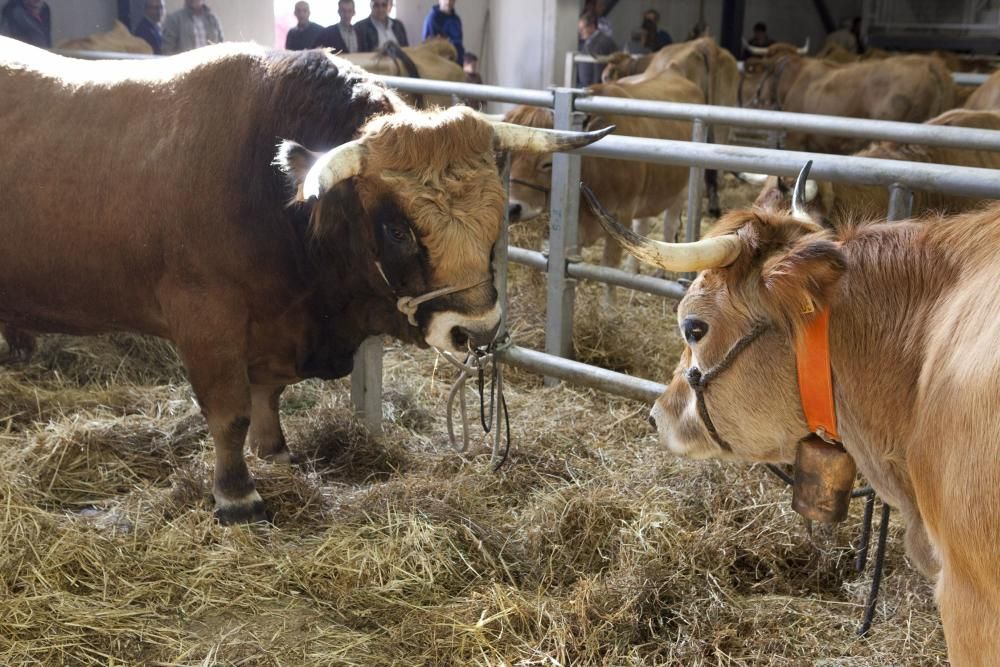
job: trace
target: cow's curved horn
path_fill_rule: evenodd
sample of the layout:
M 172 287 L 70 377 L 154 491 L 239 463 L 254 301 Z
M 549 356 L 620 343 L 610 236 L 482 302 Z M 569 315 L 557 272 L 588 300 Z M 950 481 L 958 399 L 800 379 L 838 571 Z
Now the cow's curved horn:
M 313 197 L 319 197 L 338 183 L 361 173 L 362 160 L 366 150 L 360 140 L 354 140 L 341 145 L 321 155 L 309 170 L 303 182 L 303 197 L 307 200 Z
M 764 56 L 768 55 L 769 49 L 765 47 L 759 47 L 751 45 L 749 43 L 744 37 L 742 41 L 744 48 L 752 54 L 759 56 Z
M 588 202 L 604 229 L 630 253 L 642 261 L 669 271 L 682 272 L 693 272 L 711 268 L 717 268 L 729 265 L 738 257 L 742 249 L 742 244 L 734 234 L 705 239 L 691 243 L 669 243 L 656 241 L 640 236 L 625 228 L 605 210 L 589 187 L 581 183 L 581 189 Z
M 532 153 L 542 153 L 579 148 L 595 142 L 614 131 L 615 125 L 589 132 L 576 132 L 534 128 L 506 122 L 493 122 L 494 138 L 494 145 L 499 150 L 521 151 Z
M 793 190 L 792 201 L 792 211 L 793 217 L 805 220 L 811 220 L 811 216 L 805 211 L 805 204 L 808 200 L 806 193 L 806 186 L 808 178 L 813 162 L 810 160 L 805 163 L 798 176 Z
M 807 38 L 803 46 L 796 51 L 801 55 L 807 55 L 809 51 L 810 45 L 810 40 L 811 38 L 807 36 Z

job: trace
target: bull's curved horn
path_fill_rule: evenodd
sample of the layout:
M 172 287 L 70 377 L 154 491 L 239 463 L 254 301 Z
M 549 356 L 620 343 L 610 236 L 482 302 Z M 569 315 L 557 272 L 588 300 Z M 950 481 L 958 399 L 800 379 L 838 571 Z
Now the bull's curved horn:
M 309 170 L 303 182 L 303 197 L 307 200 L 313 197 L 319 197 L 338 183 L 361 173 L 362 160 L 366 150 L 360 140 L 354 140 L 341 145 L 321 155 Z
M 738 172 L 737 177 L 746 182 L 755 185 L 761 185 L 765 183 L 769 177 L 767 174 L 751 172 Z
M 803 55 L 807 55 L 809 51 L 810 45 L 810 39 L 811 39 L 808 35 L 804 45 L 797 50 L 798 54 Z
M 544 153 L 583 147 L 595 142 L 614 131 L 615 125 L 589 132 L 577 132 L 535 128 L 504 122 L 493 122 L 494 138 L 494 144 L 497 150 L 519 151 L 533 153 Z
M 744 38 L 742 38 L 742 42 L 745 49 L 754 55 L 761 56 L 765 56 L 769 54 L 769 49 L 765 47 L 759 47 L 748 44 L 750 43 Z
M 808 200 L 806 193 L 806 187 L 809 173 L 813 163 L 811 159 L 805 163 L 798 176 L 793 190 L 792 201 L 792 216 L 804 220 L 811 220 L 811 217 L 805 209 L 805 204 Z
M 581 190 L 604 229 L 630 253 L 642 261 L 669 271 L 682 272 L 693 272 L 711 268 L 725 267 L 737 259 L 742 249 L 742 244 L 734 234 L 705 239 L 691 243 L 670 243 L 654 241 L 640 236 L 625 228 L 605 210 L 589 187 L 581 183 Z

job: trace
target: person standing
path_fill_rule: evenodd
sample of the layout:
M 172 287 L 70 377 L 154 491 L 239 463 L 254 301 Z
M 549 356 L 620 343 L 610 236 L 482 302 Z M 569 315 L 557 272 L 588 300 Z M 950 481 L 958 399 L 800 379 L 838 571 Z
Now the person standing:
M 133 31 L 134 35 L 146 41 L 151 46 L 154 54 L 158 55 L 162 54 L 162 22 L 165 11 L 164 0 L 146 0 L 144 8 L 144 15 Z
M 464 62 L 464 51 L 461 19 L 455 11 L 455 0 L 438 0 L 438 4 L 432 7 L 423 24 L 422 40 L 426 41 L 434 37 L 445 37 L 455 46 L 457 53 L 457 63 L 462 66 Z
M 168 55 L 188 51 L 224 40 L 220 23 L 217 18 L 205 4 L 203 0 L 185 0 L 185 7 L 167 16 L 163 24 L 162 53 Z
M 652 8 L 643 13 L 643 27 L 648 31 L 652 31 L 652 35 L 649 35 L 652 41 L 648 45 L 653 52 L 658 51 L 662 48 L 672 43 L 672 38 L 667 31 L 659 28 L 660 13 L 657 10 Z
M 389 42 L 394 42 L 403 47 L 409 46 L 405 28 L 401 22 L 393 20 L 389 15 L 393 6 L 392 0 L 370 0 L 371 13 L 369 17 L 359 22 L 355 27 L 358 37 L 358 43 L 359 51 L 375 51 Z
M 359 42 L 356 28 L 351 24 L 355 13 L 355 5 L 354 0 L 339 0 L 338 5 L 339 22 L 322 30 L 318 35 L 313 45 L 315 47 L 328 47 L 344 53 L 355 53 L 359 51 Z
M 42 48 L 52 48 L 51 31 L 51 12 L 47 3 L 42 0 L 9 0 L 0 11 L 0 34 L 5 35 L 26 43 Z
M 578 31 L 580 42 L 579 51 L 592 56 L 600 56 L 615 53 L 618 49 L 614 41 L 598 28 L 596 15 L 590 13 L 586 13 L 580 17 L 578 24 Z M 577 66 L 577 84 L 582 87 L 602 82 L 601 77 L 604 65 L 600 63 L 581 62 Z
M 289 30 L 286 36 L 285 49 L 290 50 L 303 50 L 313 48 L 318 35 L 324 28 L 318 24 L 310 21 L 311 13 L 309 3 L 304 1 L 298 1 L 294 7 L 294 14 L 297 20 L 297 25 Z

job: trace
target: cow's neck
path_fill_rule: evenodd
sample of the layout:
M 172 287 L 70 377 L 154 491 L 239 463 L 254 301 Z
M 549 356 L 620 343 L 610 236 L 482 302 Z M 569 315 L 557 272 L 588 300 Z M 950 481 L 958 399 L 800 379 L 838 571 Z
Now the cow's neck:
M 845 444 L 866 477 L 888 502 L 901 509 L 909 519 L 916 511 L 912 486 L 907 471 L 907 447 L 915 422 L 915 409 L 926 338 L 934 303 L 953 277 L 946 261 L 922 241 L 919 223 L 879 224 L 861 232 L 843 246 L 850 263 L 840 298 L 831 310 L 831 362 L 833 369 L 839 429 Z

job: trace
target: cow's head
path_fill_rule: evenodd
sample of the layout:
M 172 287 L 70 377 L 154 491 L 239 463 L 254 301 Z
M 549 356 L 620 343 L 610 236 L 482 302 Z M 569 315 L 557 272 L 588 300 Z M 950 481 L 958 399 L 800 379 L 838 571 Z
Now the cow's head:
M 502 226 L 504 197 L 494 151 L 511 150 L 546 153 L 586 145 L 604 135 L 597 134 L 545 132 L 492 122 L 465 107 L 424 112 L 408 111 L 377 117 L 363 127 L 358 138 L 320 155 L 290 141 L 282 144 L 275 162 L 288 173 L 300 201 L 316 200 L 311 213 L 310 234 L 321 246 L 334 229 L 349 225 L 351 234 L 334 237 L 341 247 L 328 247 L 327 253 L 351 256 L 353 269 L 367 275 L 370 289 L 396 301 L 411 338 L 450 351 L 463 351 L 470 345 L 490 343 L 500 322 L 498 294 L 493 286 L 491 256 Z
M 670 244 L 642 238 L 625 229 L 601 210 L 597 213 L 608 231 L 641 260 L 671 271 L 701 271 L 678 306 L 679 329 L 687 345 L 667 389 L 650 412 L 661 442 L 673 453 L 693 458 L 720 458 L 747 461 L 792 462 L 797 441 L 808 431 L 798 397 L 794 343 L 810 316 L 836 298 L 839 282 L 848 265 L 830 231 L 819 226 L 800 209 L 776 212 L 753 209 L 733 212 L 722 218 L 707 238 L 692 244 Z M 692 381 L 696 384 L 699 374 L 710 379 L 703 392 L 704 411 L 700 409 Z M 713 423 L 719 438 L 710 434 L 708 423 Z
M 611 82 L 635 73 L 635 63 L 629 53 L 614 53 L 609 55 L 601 76 L 602 82 Z

